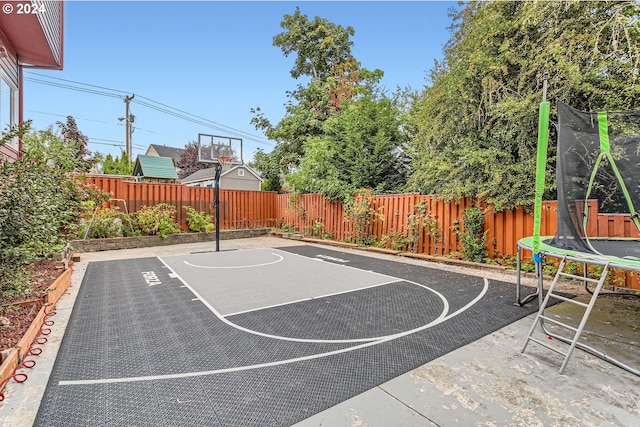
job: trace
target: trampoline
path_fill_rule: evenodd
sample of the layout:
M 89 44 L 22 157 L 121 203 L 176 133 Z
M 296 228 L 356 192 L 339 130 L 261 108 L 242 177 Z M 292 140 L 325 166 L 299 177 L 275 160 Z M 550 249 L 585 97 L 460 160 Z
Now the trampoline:
M 546 256 L 561 258 L 565 256 L 592 264 L 601 265 L 608 262 L 610 268 L 617 268 L 631 270 L 640 271 L 640 242 L 638 239 L 626 238 L 595 238 L 590 241 L 592 245 L 598 252 L 597 254 L 582 252 L 568 248 L 566 249 L 556 247 L 552 243 L 553 236 L 543 236 L 540 240 L 538 248 L 538 252 Z M 532 251 L 535 237 L 531 236 L 520 240 L 518 244 L 519 248 Z
M 577 347 L 606 360 L 636 375 L 640 375 L 639 370 L 609 356 L 604 352 L 581 343 L 579 339 L 596 299 L 600 293 L 611 268 L 640 272 L 640 215 L 636 209 L 640 206 L 640 111 L 610 112 L 586 112 L 575 109 L 561 102 L 557 102 L 557 148 L 556 163 L 557 197 L 558 202 L 556 232 L 554 236 L 541 236 L 542 199 L 545 183 L 549 134 L 549 116 L 550 104 L 546 100 L 546 81 L 545 77 L 543 100 L 540 104 L 533 235 L 520 240 L 517 249 L 517 304 L 521 306 L 538 297 L 539 310 L 522 352 L 531 340 L 566 357 L 559 372 L 562 374 L 574 348 Z M 585 307 L 585 313 L 579 325 L 568 325 L 545 316 L 544 309 L 551 299 L 567 301 Z M 581 280 L 591 295 L 589 304 L 573 301 L 552 292 L 560 277 Z M 522 250 L 529 250 L 533 255 L 537 280 L 537 290 L 521 299 L 520 281 Z M 599 230 L 598 213 L 614 214 L 626 223 L 625 237 L 607 235 L 608 230 Z M 543 296 L 542 264 L 547 256 L 560 260 L 558 270 L 547 292 Z M 531 336 L 538 324 L 546 335 L 570 345 L 569 351 L 565 353 Z M 546 327 L 545 320 L 575 332 L 573 338 L 553 333 Z M 567 261 L 583 264 L 582 274 L 564 272 Z M 588 265 L 601 266 L 600 277 L 589 277 Z M 597 284 L 593 290 L 589 289 L 589 283 Z

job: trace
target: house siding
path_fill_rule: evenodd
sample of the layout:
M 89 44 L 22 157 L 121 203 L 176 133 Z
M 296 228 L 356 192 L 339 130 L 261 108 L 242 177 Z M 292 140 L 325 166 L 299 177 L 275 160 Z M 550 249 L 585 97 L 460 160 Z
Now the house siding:
M 2 118 L 0 126 L 3 131 L 7 125 L 17 125 L 23 118 L 23 108 L 21 80 L 21 68 L 33 66 L 46 69 L 63 69 L 63 22 L 64 10 L 63 1 L 53 0 L 43 0 L 33 4 L 40 6 L 46 11 L 42 13 L 20 16 L 16 14 L 0 14 L 0 72 L 3 82 L 10 87 L 13 94 L 13 100 L 2 99 Z M 0 148 L 0 159 L 16 160 L 20 155 L 20 147 L 18 141 L 14 141 Z M 7 112 L 7 108 L 11 108 L 11 118 Z
M 44 4 L 44 8 L 48 13 L 39 13 L 37 16 L 46 38 L 56 63 L 62 64 L 62 54 L 63 44 L 62 37 L 63 3 L 56 0 L 44 0 L 42 3 Z
M 5 76 L 14 86 L 18 87 L 19 81 L 19 70 L 16 56 L 12 46 L 9 43 L 0 30 L 0 44 L 6 51 L 6 55 L 0 55 L 0 67 Z
M 6 54 L 0 55 L 0 70 L 1 78 L 8 84 L 13 87 L 15 91 L 14 108 L 14 124 L 18 123 L 19 119 L 19 111 L 20 107 L 18 101 L 20 97 L 19 74 L 19 69 L 18 62 L 12 47 L 2 32 L 0 30 L 0 46 L 3 47 Z M 0 159 L 7 158 L 11 161 L 19 158 L 19 149 L 17 145 L 6 144 L 0 148 Z M 0 132 L 3 132 L 7 124 L 3 123 L 0 126 Z M 0 108 L 6 108 L 7 106 L 3 105 Z
M 259 191 L 261 182 L 250 172 L 242 167 L 237 169 L 233 170 L 221 177 L 220 187 L 224 189 L 243 190 L 250 190 Z M 244 176 L 238 176 L 238 170 L 244 170 Z
M 220 179 L 220 188 L 226 190 L 240 190 L 261 191 L 261 180 L 252 172 L 243 166 L 234 167 L 234 168 L 226 173 L 224 172 Z M 211 172 L 211 176 L 203 177 L 199 179 L 196 179 L 182 183 L 188 186 L 212 187 L 216 185 Z M 244 176 L 238 175 L 238 170 L 244 171 Z M 195 176 L 199 176 L 197 172 Z

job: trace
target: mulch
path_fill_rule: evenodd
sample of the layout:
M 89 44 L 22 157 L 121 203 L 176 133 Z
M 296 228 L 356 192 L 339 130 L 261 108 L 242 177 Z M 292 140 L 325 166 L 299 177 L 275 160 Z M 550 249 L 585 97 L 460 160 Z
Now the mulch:
M 60 262 L 44 261 L 33 265 L 33 269 L 30 279 L 30 283 L 31 289 L 25 294 L 18 296 L 13 296 L 6 298 L 0 298 L 0 351 L 16 346 L 42 307 L 47 288 L 64 272 Z

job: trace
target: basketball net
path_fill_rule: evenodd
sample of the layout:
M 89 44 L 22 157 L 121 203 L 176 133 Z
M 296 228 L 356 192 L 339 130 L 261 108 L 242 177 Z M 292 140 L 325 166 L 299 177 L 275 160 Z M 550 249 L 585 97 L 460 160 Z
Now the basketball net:
M 221 156 L 217 158 L 219 164 L 225 169 L 232 164 L 235 159 L 235 157 L 233 156 Z

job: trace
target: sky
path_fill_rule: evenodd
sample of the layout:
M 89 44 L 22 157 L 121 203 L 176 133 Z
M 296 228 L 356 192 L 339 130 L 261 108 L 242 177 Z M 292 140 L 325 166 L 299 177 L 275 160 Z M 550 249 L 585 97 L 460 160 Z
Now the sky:
M 444 46 L 450 37 L 448 9 L 458 7 L 457 2 L 431 1 L 387 2 L 373 1 L 296 1 L 191 1 L 68 1 L 64 3 L 64 67 L 62 71 L 31 69 L 24 70 L 24 117 L 33 121 L 32 128 L 41 131 L 73 115 L 81 132 L 89 137 L 89 151 L 118 155 L 125 149 L 125 125 L 117 119 L 125 116 L 125 96 L 136 95 L 129 107 L 135 118 L 132 140 L 132 158 L 145 153 L 150 143 L 182 148 L 203 133 L 243 139 L 243 161 L 250 162 L 257 147 L 269 153 L 275 145 L 250 123 L 253 116 L 250 109 L 259 107 L 273 125 L 284 117 L 288 92 L 305 82 L 291 78 L 294 56 L 285 57 L 280 48 L 273 46 L 273 37 L 284 31 L 280 26 L 285 14 L 293 14 L 297 6 L 311 21 L 316 15 L 333 23 L 354 28 L 352 55 L 366 68 L 384 70 L 383 85 L 390 94 L 398 87 L 420 90 L 428 83 L 428 73 L 436 60 L 442 60 Z M 189 117 L 198 123 L 175 116 Z

